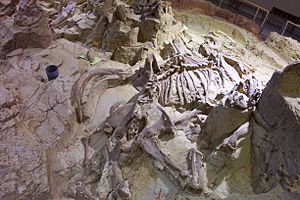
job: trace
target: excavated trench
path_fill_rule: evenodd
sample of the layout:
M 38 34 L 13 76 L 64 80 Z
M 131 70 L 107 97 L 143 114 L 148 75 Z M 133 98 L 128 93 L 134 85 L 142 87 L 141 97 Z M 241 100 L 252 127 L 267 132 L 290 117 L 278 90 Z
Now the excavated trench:
M 299 98 L 300 50 L 298 41 L 272 33 L 264 42 L 256 36 L 257 27 L 251 21 L 214 6 L 206 1 L 112 0 L 62 1 L 0 1 L 0 198 L 5 200 L 16 199 L 56 199 L 69 200 L 136 199 L 140 200 L 185 199 L 300 199 L 300 153 Z M 49 82 L 45 70 L 48 65 L 58 66 L 59 76 Z

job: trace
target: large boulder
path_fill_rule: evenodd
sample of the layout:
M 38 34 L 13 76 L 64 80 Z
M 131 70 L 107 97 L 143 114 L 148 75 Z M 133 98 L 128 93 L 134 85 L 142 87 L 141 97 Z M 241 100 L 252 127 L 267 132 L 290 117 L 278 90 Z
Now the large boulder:
M 0 19 L 0 54 L 5 54 L 19 48 L 45 48 L 51 44 L 52 38 L 52 33 L 50 28 L 48 24 L 48 20 L 40 8 L 36 7 L 31 7 L 24 10 L 20 11 L 13 17 L 15 18 Z
M 300 111 L 299 107 L 300 99 L 300 90 L 299 86 L 300 82 L 300 63 L 296 63 L 286 67 L 282 72 L 275 72 L 266 87 L 258 104 L 253 120 L 252 150 L 253 166 L 253 186 L 256 193 L 266 192 L 274 188 L 278 185 L 281 185 L 282 189 L 287 191 L 291 190 L 299 184 L 300 165 L 299 156 L 300 151 L 299 147 L 300 143 Z
M 255 78 L 251 78 L 236 85 L 234 89 L 229 94 L 225 96 L 217 106 L 210 111 L 204 123 L 201 127 L 201 130 L 197 139 L 198 148 L 203 154 L 206 165 L 206 171 L 204 176 L 206 177 L 208 182 L 207 187 L 214 191 L 221 198 L 227 197 L 232 193 L 252 193 L 251 182 L 251 161 L 250 157 L 251 147 L 251 126 L 249 122 L 255 105 L 257 102 L 261 93 L 260 84 Z

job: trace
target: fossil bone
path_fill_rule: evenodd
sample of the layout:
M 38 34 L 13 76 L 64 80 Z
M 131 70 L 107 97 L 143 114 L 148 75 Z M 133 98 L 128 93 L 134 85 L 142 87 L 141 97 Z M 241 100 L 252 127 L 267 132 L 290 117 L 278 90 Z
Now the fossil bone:
M 78 122 L 83 122 L 84 118 L 83 112 L 82 105 L 81 95 L 84 88 L 89 81 L 96 76 L 99 76 L 103 78 L 99 81 L 103 84 L 102 90 L 98 93 L 103 93 L 105 89 L 112 87 L 114 87 L 121 84 L 127 76 L 125 71 L 118 69 L 96 69 L 82 74 L 78 80 L 75 83 L 72 89 L 72 98 L 74 106 L 76 111 L 77 117 Z
M 208 182 L 207 178 L 206 180 L 205 169 L 202 162 L 203 157 L 202 153 L 195 149 L 190 149 L 188 157 L 191 173 L 191 182 L 190 180 L 189 186 L 193 188 L 194 189 L 200 189 L 202 190 L 204 194 L 208 194 L 212 191 L 207 187 L 208 183 Z
M 72 12 L 75 9 L 77 2 L 76 0 L 72 0 L 72 1 L 68 3 L 65 7 L 63 7 L 61 12 L 58 14 L 57 18 L 50 23 L 50 26 L 55 27 L 57 26 L 67 18 Z

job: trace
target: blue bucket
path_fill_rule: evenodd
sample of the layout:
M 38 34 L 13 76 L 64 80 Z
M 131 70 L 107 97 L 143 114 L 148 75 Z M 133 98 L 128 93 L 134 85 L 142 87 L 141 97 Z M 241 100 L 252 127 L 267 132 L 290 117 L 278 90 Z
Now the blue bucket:
M 49 81 L 50 81 L 57 78 L 59 75 L 58 67 L 55 65 L 50 65 L 46 67 L 46 73 Z

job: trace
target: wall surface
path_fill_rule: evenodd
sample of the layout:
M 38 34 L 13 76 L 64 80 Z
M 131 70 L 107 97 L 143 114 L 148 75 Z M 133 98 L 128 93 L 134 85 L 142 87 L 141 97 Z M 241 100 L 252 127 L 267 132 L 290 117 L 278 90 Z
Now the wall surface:
M 254 3 L 262 7 L 268 9 L 266 10 L 270 10 L 274 7 L 276 7 L 289 13 L 294 15 L 298 17 L 300 17 L 300 1 L 298 0 L 247 0 Z

